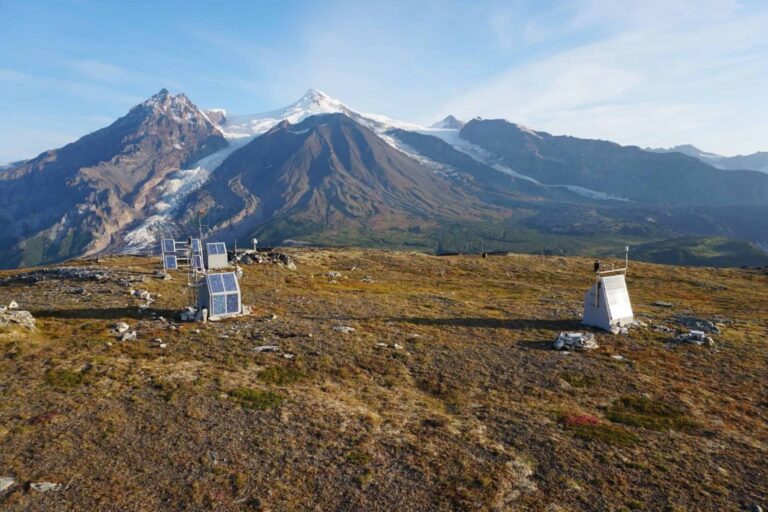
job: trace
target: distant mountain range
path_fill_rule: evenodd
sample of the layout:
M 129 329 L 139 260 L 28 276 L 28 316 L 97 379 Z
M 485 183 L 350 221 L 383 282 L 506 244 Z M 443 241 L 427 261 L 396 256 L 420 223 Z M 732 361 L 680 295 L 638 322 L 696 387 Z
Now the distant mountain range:
M 648 151 L 659 153 L 665 153 L 678 152 L 698 159 L 719 169 L 728 170 L 753 170 L 768 173 L 768 152 L 758 152 L 748 155 L 741 155 L 729 157 L 703 151 L 692 145 L 688 144 L 686 145 L 681 145 L 666 149 L 664 148 L 649 148 Z
M 639 254 L 669 256 L 676 239 L 684 236 L 687 249 L 698 236 L 743 240 L 741 244 L 717 243 L 717 247 L 744 253 L 752 265 L 768 245 L 768 174 L 749 170 L 723 171 L 723 157 L 687 150 L 653 150 L 539 132 L 505 120 L 473 119 L 466 123 L 450 116 L 428 127 L 356 111 L 315 89 L 284 109 L 252 115 L 233 115 L 222 109 L 201 110 L 185 96 L 162 90 L 110 125 L 67 145 L 0 169 L 0 254 L 3 267 L 43 264 L 86 254 L 151 250 L 160 235 L 186 236 L 194 232 L 200 214 L 211 239 L 246 242 L 255 236 L 272 246 L 295 241 L 303 243 L 408 248 L 430 251 L 511 250 L 534 252 L 603 254 L 628 242 L 634 245 L 657 244 Z M 737 253 L 713 262 L 740 262 Z

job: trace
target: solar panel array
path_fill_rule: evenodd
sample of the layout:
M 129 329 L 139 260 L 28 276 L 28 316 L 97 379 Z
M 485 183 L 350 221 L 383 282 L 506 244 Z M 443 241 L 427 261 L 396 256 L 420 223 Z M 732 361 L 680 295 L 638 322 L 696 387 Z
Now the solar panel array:
M 227 253 L 225 244 L 221 242 L 216 242 L 214 243 L 210 243 L 206 244 L 207 246 L 207 250 L 209 254 L 216 254 L 218 255 Z
M 164 270 L 178 270 L 178 260 L 176 252 L 176 240 L 167 238 L 161 240 L 162 260 Z
M 178 269 L 178 261 L 176 256 L 174 255 L 165 255 L 164 258 L 164 265 L 165 269 L 170 270 L 174 270 Z
M 224 273 L 210 274 L 206 277 L 208 292 L 210 299 L 211 317 L 235 314 L 239 314 L 241 309 L 240 304 L 240 291 L 236 275 L 232 272 L 228 273 Z
M 191 260 L 193 269 L 197 271 L 203 271 L 205 270 L 202 255 L 197 254 L 193 254 Z
M 203 244 L 200 238 L 189 238 L 189 242 L 176 240 L 171 238 L 164 238 L 161 240 L 162 262 L 165 270 L 177 270 L 181 267 L 189 267 L 194 270 L 200 272 L 205 271 L 205 267 L 203 255 Z M 226 254 L 226 249 L 223 243 L 216 243 L 207 245 L 214 245 L 216 250 L 223 248 L 222 254 Z

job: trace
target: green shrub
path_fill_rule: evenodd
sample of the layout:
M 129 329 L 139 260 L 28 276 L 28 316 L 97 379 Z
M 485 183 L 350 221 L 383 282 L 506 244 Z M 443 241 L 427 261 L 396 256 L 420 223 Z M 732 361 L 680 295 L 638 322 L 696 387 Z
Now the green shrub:
M 84 376 L 82 372 L 78 372 L 65 369 L 52 369 L 45 372 L 44 380 L 47 384 L 55 388 L 62 389 L 67 389 L 77 387 L 84 383 Z
M 563 380 L 567 382 L 571 385 L 576 388 L 584 388 L 592 386 L 598 382 L 597 378 L 579 373 L 571 372 L 563 372 L 560 376 Z
M 614 446 L 620 447 L 633 445 L 639 442 L 640 438 L 635 434 L 623 428 L 618 428 L 607 424 L 601 423 L 594 425 L 584 425 L 567 427 L 567 430 L 572 433 L 574 437 L 589 441 L 599 441 Z
M 270 391 L 263 391 L 255 389 L 245 388 L 237 388 L 228 393 L 230 397 L 234 399 L 242 406 L 250 409 L 265 410 L 280 405 L 283 398 L 279 395 Z
M 303 373 L 298 369 L 291 367 L 272 366 L 260 371 L 256 376 L 263 382 L 276 385 L 285 385 L 293 383 L 304 377 Z
M 689 432 L 698 429 L 698 424 L 686 416 L 684 411 L 671 405 L 641 397 L 623 397 L 613 402 L 606 415 L 611 421 L 631 426 L 660 431 L 671 429 L 680 431 Z

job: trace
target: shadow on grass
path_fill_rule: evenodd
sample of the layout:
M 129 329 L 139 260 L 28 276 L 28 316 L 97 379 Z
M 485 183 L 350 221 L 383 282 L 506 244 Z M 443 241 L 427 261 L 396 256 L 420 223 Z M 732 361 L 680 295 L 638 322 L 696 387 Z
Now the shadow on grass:
M 473 327 L 518 330 L 523 331 L 544 329 L 549 330 L 566 331 L 585 330 L 578 319 L 555 319 L 551 320 L 543 319 L 508 319 L 465 317 L 443 318 L 399 317 L 387 319 L 393 322 L 408 323 L 416 325 L 437 326 Z
M 36 318 L 77 319 L 91 319 L 114 320 L 125 318 L 130 318 L 138 320 L 143 319 L 150 319 L 154 316 L 162 316 L 168 319 L 174 318 L 179 312 L 175 310 L 157 309 L 148 309 L 140 312 L 137 308 L 78 308 L 74 309 L 49 309 L 33 310 L 29 312 Z

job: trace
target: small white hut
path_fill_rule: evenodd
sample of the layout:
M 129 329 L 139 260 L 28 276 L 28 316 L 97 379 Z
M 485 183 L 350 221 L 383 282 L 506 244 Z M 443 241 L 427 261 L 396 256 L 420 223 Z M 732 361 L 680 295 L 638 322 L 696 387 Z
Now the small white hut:
M 598 275 L 595 283 L 585 294 L 584 303 L 583 324 L 609 331 L 618 327 L 626 326 L 634 320 L 631 303 L 626 284 L 624 273 L 615 275 Z
M 219 242 L 213 242 L 211 243 L 206 243 L 206 268 L 210 270 L 225 268 L 229 266 L 228 256 L 225 243 Z

